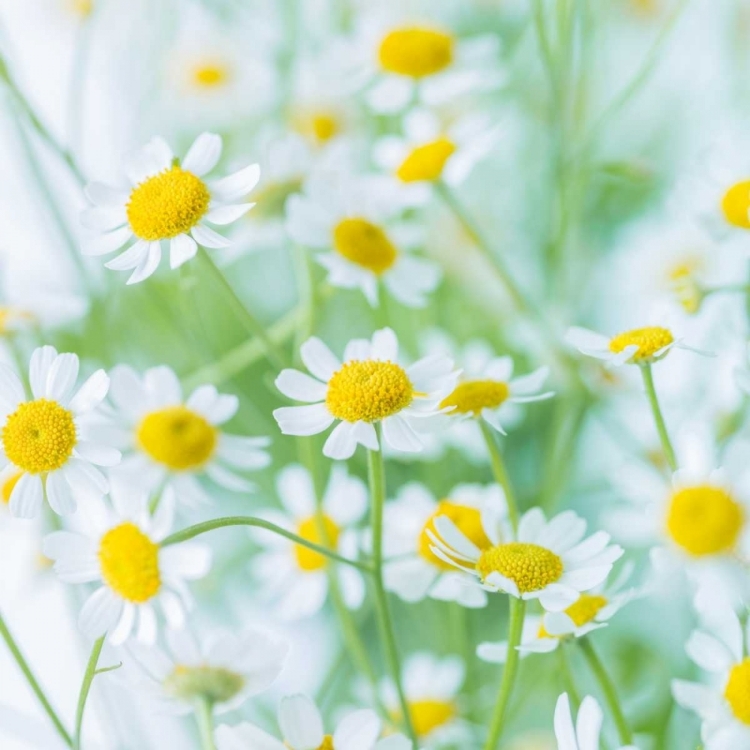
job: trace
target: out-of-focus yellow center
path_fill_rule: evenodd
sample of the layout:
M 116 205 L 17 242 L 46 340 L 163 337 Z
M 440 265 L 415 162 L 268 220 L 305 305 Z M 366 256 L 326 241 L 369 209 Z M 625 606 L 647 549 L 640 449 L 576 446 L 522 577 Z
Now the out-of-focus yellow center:
M 506 382 L 488 380 L 470 380 L 459 384 L 440 404 L 441 409 L 454 407 L 451 413 L 472 414 L 478 417 L 484 409 L 495 409 L 504 403 L 509 395 L 509 388 Z
M 647 362 L 653 359 L 654 355 L 666 346 L 675 342 L 672 334 L 668 329 L 661 327 L 646 327 L 621 333 L 613 337 L 608 344 L 611 352 L 618 354 L 628 347 L 634 345 L 638 347 L 632 358 L 635 363 Z
M 134 603 L 144 603 L 156 595 L 161 587 L 161 579 L 158 555 L 159 547 L 133 523 L 127 522 L 113 528 L 106 533 L 101 540 L 98 553 L 102 576 L 109 587 L 123 598 Z
M 383 273 L 393 266 L 397 258 L 398 253 L 385 231 L 378 226 L 362 218 L 349 218 L 341 221 L 333 230 L 333 246 L 338 253 L 348 260 L 379 275 Z
M 13 307 L 5 306 L 0 306 L 0 335 L 4 335 L 13 331 L 17 324 L 25 324 L 30 325 L 35 321 L 35 317 L 31 312 Z
M 577 629 L 593 621 L 596 616 L 608 603 L 607 599 L 600 595 L 593 595 L 582 593 L 576 602 L 564 610 L 574 623 Z M 542 623 L 538 635 L 539 638 L 552 637 L 546 630 Z
M 739 721 L 750 726 L 750 659 L 746 658 L 740 663 L 736 665 L 731 669 L 728 681 L 724 691 L 724 695 L 730 706 L 733 714 Z
M 9 504 L 13 490 L 24 472 L 20 471 L 13 474 L 2 484 L 1 493 L 1 499 L 5 504 Z
M 731 551 L 735 546 L 744 525 L 744 512 L 742 506 L 727 493 L 724 489 L 705 485 L 680 489 L 674 493 L 669 504 L 667 519 L 667 529 L 670 536 L 678 545 L 694 556 L 712 555 Z
M 231 78 L 231 72 L 228 66 L 222 61 L 206 61 L 193 68 L 192 75 L 192 82 L 196 87 L 206 89 L 214 89 L 219 88 L 227 84 Z
M 483 582 L 491 573 L 496 572 L 516 583 L 521 594 L 537 591 L 559 580 L 563 573 L 563 563 L 559 556 L 547 548 L 532 543 L 512 542 L 491 547 L 482 551 L 476 566 Z
M 326 735 L 324 738 L 322 744 L 315 750 L 335 750 L 333 742 L 333 737 L 330 735 Z
M 750 229 L 750 180 L 745 180 L 737 183 L 728 189 L 722 198 L 721 207 L 726 221 L 734 226 L 745 229 Z
M 445 164 L 456 149 L 455 144 L 447 138 L 441 138 L 414 148 L 406 157 L 396 171 L 397 177 L 402 181 L 407 183 L 419 181 L 436 181 L 441 177 Z
M 415 78 L 421 78 L 438 73 L 452 64 L 454 56 L 454 41 L 451 35 L 439 30 L 413 27 L 397 29 L 390 32 L 381 41 L 378 54 L 381 67 L 388 72 Z
M 457 715 L 457 709 L 454 702 L 428 698 L 420 700 L 408 701 L 408 708 L 414 730 L 417 736 L 421 739 L 428 737 L 431 733 L 448 723 Z M 391 714 L 396 724 L 402 724 L 402 715 L 400 711 L 395 711 Z
M 325 514 L 321 520 L 314 516 L 300 522 L 297 529 L 297 535 L 308 541 L 321 546 L 336 549 L 341 531 L 337 524 Z M 327 561 L 325 556 L 300 544 L 295 544 L 294 549 L 295 558 L 299 568 L 305 571 L 316 571 L 326 567 Z
M 164 680 L 163 687 L 168 694 L 185 701 L 206 700 L 212 704 L 227 702 L 237 695 L 242 689 L 245 683 L 243 676 L 226 668 L 207 665 L 190 666 L 178 664 Z
M 687 257 L 673 265 L 668 271 L 668 282 L 679 303 L 688 314 L 696 314 L 700 308 L 703 298 L 697 276 L 703 269 L 705 265 L 700 257 Z
M 68 0 L 68 6 L 73 13 L 83 18 L 87 17 L 93 12 L 94 6 L 94 0 Z
M 481 550 L 493 545 L 487 536 L 482 525 L 480 510 L 469 506 L 461 505 L 448 499 L 440 501 L 436 509 L 426 522 L 420 534 L 419 541 L 419 554 L 430 563 L 444 570 L 452 570 L 453 566 L 436 556 L 431 549 L 434 543 L 428 534 L 429 531 L 440 537 L 433 523 L 438 516 L 447 516 L 463 534 Z

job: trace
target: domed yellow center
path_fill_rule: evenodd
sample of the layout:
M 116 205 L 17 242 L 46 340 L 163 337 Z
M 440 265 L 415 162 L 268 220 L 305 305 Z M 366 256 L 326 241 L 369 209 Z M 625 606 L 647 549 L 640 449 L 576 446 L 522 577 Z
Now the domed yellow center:
M 735 717 L 744 724 L 750 725 L 750 658 L 746 658 L 740 663 L 734 666 L 731 671 L 729 677 L 724 693 L 724 696 L 728 702 Z
M 488 380 L 470 380 L 459 384 L 440 404 L 441 409 L 454 407 L 452 413 L 471 414 L 478 417 L 484 409 L 495 409 L 504 403 L 509 395 L 509 388 L 506 382 Z
M 737 227 L 750 230 L 750 180 L 745 180 L 737 183 L 728 189 L 722 198 L 721 205 L 722 211 L 727 222 Z
M 329 516 L 323 516 L 322 520 L 314 516 L 300 522 L 297 529 L 297 535 L 308 541 L 321 546 L 333 549 L 337 547 L 341 529 Z M 299 568 L 305 571 L 315 571 L 325 568 L 327 561 L 325 556 L 301 544 L 295 544 L 294 549 L 295 558 Z
M 454 53 L 454 41 L 450 35 L 441 31 L 425 28 L 403 28 L 392 31 L 382 39 L 379 49 L 379 59 L 381 67 L 388 72 L 415 78 L 420 78 L 436 74 L 452 64 Z
M 103 579 L 109 587 L 123 598 L 134 603 L 143 603 L 149 600 L 159 592 L 161 584 L 158 555 L 159 547 L 133 523 L 126 522 L 109 530 L 101 539 L 98 555 Z
M 419 541 L 419 554 L 430 563 L 444 570 L 454 570 L 453 566 L 436 556 L 431 549 L 434 544 L 427 531 L 439 536 L 434 524 L 435 519 L 439 516 L 447 516 L 465 536 L 480 549 L 485 549 L 493 545 L 486 535 L 482 524 L 480 511 L 475 508 L 455 503 L 450 500 L 441 500 L 436 509 L 426 522 L 420 534 Z
M 362 218 L 349 218 L 341 221 L 333 230 L 333 246 L 338 253 L 348 260 L 379 275 L 391 268 L 397 259 L 398 251 L 382 228 Z
M 378 421 L 397 413 L 410 405 L 415 395 L 412 385 L 405 370 L 397 364 L 387 361 L 361 360 L 353 360 L 344 364 L 331 378 L 328 384 L 326 403 L 327 408 L 334 417 L 349 422 L 363 421 L 368 422 Z
M 193 701 L 197 699 L 203 699 L 213 704 L 227 702 L 237 695 L 244 687 L 245 681 L 241 675 L 222 667 L 215 667 L 207 665 L 189 666 L 178 664 L 164 680 L 163 687 L 168 694 L 185 701 Z
M 645 327 L 621 333 L 613 337 L 609 343 L 610 351 L 617 354 L 634 345 L 639 347 L 631 359 L 636 362 L 649 362 L 657 352 L 674 342 L 673 334 L 667 329 L 662 327 Z
M 414 148 L 406 157 L 396 171 L 397 177 L 402 181 L 407 183 L 419 181 L 437 181 L 441 176 L 446 162 L 455 151 L 456 147 L 453 142 L 446 138 L 441 138 Z
M 736 545 L 744 524 L 744 512 L 742 506 L 723 489 L 710 486 L 696 486 L 682 489 L 675 492 L 670 501 L 667 517 L 667 530 L 672 539 L 681 547 L 694 556 L 712 555 L 731 551 Z
M 184 406 L 174 406 L 150 413 L 144 417 L 137 429 L 137 440 L 142 449 L 154 460 L 176 471 L 196 469 L 207 463 L 213 455 L 218 441 L 218 430 L 203 417 Z
M 13 464 L 26 472 L 35 474 L 53 471 L 61 468 L 72 455 L 77 441 L 76 428 L 72 412 L 53 401 L 44 398 L 20 404 L 15 412 L 8 417 L 2 432 L 3 447 L 6 455 Z
M 484 582 L 491 573 L 496 572 L 513 581 L 517 586 L 521 594 L 537 591 L 559 580 L 563 573 L 563 564 L 561 558 L 552 551 L 532 543 L 512 542 L 491 547 L 482 551 L 476 568 Z
M 134 234 L 141 239 L 151 241 L 173 238 L 192 229 L 208 211 L 210 200 L 210 193 L 204 182 L 195 175 L 174 164 L 172 167 L 159 173 L 141 183 L 132 190 L 129 201 L 126 207 L 128 221 Z
M 219 88 L 226 84 L 230 79 L 231 75 L 227 66 L 218 60 L 213 62 L 205 62 L 195 67 L 192 72 L 192 80 L 196 87 L 206 89 L 212 89 Z
M 608 603 L 607 599 L 600 595 L 593 595 L 582 593 L 577 601 L 563 611 L 571 618 L 577 629 L 593 621 L 596 616 Z M 539 638 L 552 637 L 546 630 L 542 623 L 538 635 Z

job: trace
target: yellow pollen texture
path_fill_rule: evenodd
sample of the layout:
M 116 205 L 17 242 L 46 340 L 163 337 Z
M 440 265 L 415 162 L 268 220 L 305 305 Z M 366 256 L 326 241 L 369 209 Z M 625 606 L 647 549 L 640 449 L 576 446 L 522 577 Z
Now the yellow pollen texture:
M 512 542 L 499 545 L 483 550 L 476 568 L 484 582 L 491 573 L 497 572 L 516 583 L 521 594 L 537 591 L 559 580 L 563 573 L 563 563 L 559 556 L 550 550 L 532 543 Z
M 9 416 L 2 432 L 3 447 L 8 458 L 14 465 L 27 472 L 36 474 L 53 471 L 62 467 L 72 455 L 77 439 L 73 414 L 55 401 L 44 399 L 21 403 L 17 410 Z
M 207 212 L 210 201 L 210 194 L 204 182 L 194 174 L 175 165 L 141 183 L 132 190 L 126 209 L 130 227 L 136 236 L 147 241 L 153 241 L 172 238 L 187 232 L 194 227 Z
M 721 207 L 722 211 L 727 222 L 737 227 L 745 229 L 750 229 L 750 180 L 746 180 L 737 183 L 728 189 L 722 198 Z
M 5 504 L 9 504 L 13 490 L 24 472 L 17 472 L 10 476 L 3 484 L 1 490 L 1 494 L 2 500 Z
M 335 250 L 346 259 L 378 275 L 383 273 L 393 266 L 398 254 L 396 249 L 385 232 L 378 226 L 362 218 L 349 218 L 340 222 L 333 230 L 333 245 Z
M 430 563 L 444 570 L 454 570 L 453 566 L 436 556 L 431 549 L 434 544 L 428 534 L 428 530 L 439 537 L 434 525 L 435 519 L 439 516 L 447 516 L 467 538 L 475 544 L 480 550 L 491 547 L 492 543 L 486 535 L 482 524 L 480 511 L 475 508 L 455 503 L 450 500 L 441 500 L 433 514 L 430 516 L 420 534 L 419 541 L 419 554 Z
M 504 403 L 509 395 L 509 388 L 506 382 L 487 380 L 470 380 L 459 384 L 440 404 L 441 409 L 453 407 L 453 413 L 480 415 L 483 409 L 495 409 Z
M 456 147 L 453 142 L 446 138 L 441 138 L 414 148 L 403 161 L 397 170 L 396 175 L 402 181 L 407 183 L 419 181 L 437 181 L 441 176 L 446 162 L 455 151 Z
M 218 88 L 226 84 L 230 78 L 230 73 L 226 66 L 219 62 L 207 62 L 194 68 L 193 73 L 193 82 L 200 88 L 211 89 Z
M 742 506 L 722 488 L 709 486 L 696 486 L 678 490 L 672 497 L 669 505 L 667 517 L 667 530 L 672 539 L 694 557 L 729 552 L 734 548 L 744 525 L 744 512 Z
M 724 693 L 725 698 L 728 702 L 735 717 L 744 724 L 750 725 L 750 659 L 747 658 L 732 668 Z
M 340 534 L 340 529 L 334 521 L 328 516 L 324 516 L 320 520 L 316 517 L 311 517 L 302 521 L 297 527 L 297 534 L 305 540 L 321 546 L 333 549 L 337 547 Z M 325 556 L 300 544 L 295 544 L 294 549 L 295 559 L 300 569 L 310 572 L 324 569 L 328 561 Z
M 617 354 L 621 352 L 629 346 L 636 345 L 638 349 L 631 359 L 636 362 L 646 362 L 651 360 L 658 351 L 674 342 L 673 334 L 667 329 L 662 327 L 646 327 L 635 329 L 618 334 L 611 339 L 609 345 L 610 351 Z
M 334 417 L 349 422 L 365 421 L 370 422 L 381 420 L 401 411 L 410 405 L 414 397 L 414 390 L 405 370 L 397 364 L 387 361 L 361 360 L 352 360 L 344 364 L 331 378 L 328 384 L 326 403 L 327 408 Z
M 453 38 L 448 34 L 438 30 L 423 28 L 403 28 L 392 31 L 383 38 L 379 48 L 379 60 L 382 68 L 389 72 L 418 79 L 438 73 L 448 67 L 453 61 L 454 49 Z
M 101 540 L 98 555 L 103 579 L 109 587 L 123 598 L 134 603 L 145 603 L 159 592 L 161 584 L 158 555 L 159 547 L 133 523 L 126 522 L 109 530 Z
M 176 471 L 193 470 L 201 467 L 207 463 L 213 455 L 218 441 L 218 430 L 202 416 L 183 406 L 172 406 L 146 415 L 137 429 L 137 440 L 142 449 L 154 460 Z

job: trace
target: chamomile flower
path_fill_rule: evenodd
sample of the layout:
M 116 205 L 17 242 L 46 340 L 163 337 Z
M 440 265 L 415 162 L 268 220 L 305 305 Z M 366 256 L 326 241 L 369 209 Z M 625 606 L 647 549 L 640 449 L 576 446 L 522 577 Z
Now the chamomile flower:
M 106 633 L 111 644 L 123 644 L 134 632 L 138 641 L 153 645 L 158 633 L 157 605 L 170 627 L 177 628 L 184 626 L 186 612 L 194 603 L 186 585 L 187 581 L 199 579 L 207 574 L 211 561 L 210 550 L 202 544 L 191 542 L 162 548 L 159 544 L 171 531 L 175 499 L 171 490 L 165 491 L 154 514 L 149 514 L 148 497 L 116 483 L 112 489 L 112 508 L 87 509 L 85 530 L 79 532 L 61 531 L 50 534 L 44 540 L 43 553 L 55 562 L 54 571 L 63 582 L 77 584 L 98 583 L 97 589 L 84 603 L 79 616 L 79 625 L 86 637 L 97 638 Z
M 167 366 L 152 367 L 140 375 L 128 366 L 117 366 L 112 370 L 109 422 L 125 458 L 118 470 L 129 476 L 137 485 L 155 493 L 166 486 L 172 486 L 179 501 L 194 504 L 211 501 L 198 479 L 205 478 L 225 489 L 237 492 L 248 492 L 255 486 L 236 472 L 259 469 L 268 465 L 271 459 L 265 449 L 269 443 L 269 438 L 237 436 L 225 433 L 220 427 L 237 413 L 239 403 L 236 396 L 218 393 L 214 385 L 199 386 L 186 400 L 176 374 Z
M 217 750 L 318 750 L 412 750 L 412 743 L 399 733 L 380 740 L 382 724 L 375 712 L 367 709 L 353 711 L 341 720 L 333 734 L 326 734 L 322 717 L 316 705 L 309 697 L 300 694 L 283 698 L 279 706 L 278 721 L 282 736 L 281 741 L 253 724 L 245 723 L 232 727 L 225 725 L 219 726 L 216 731 Z
M 291 196 L 287 202 L 287 231 L 294 240 L 314 250 L 316 261 L 327 270 L 329 283 L 340 288 L 361 290 L 370 304 L 377 307 L 381 285 L 397 300 L 410 307 L 423 307 L 427 302 L 426 296 L 436 288 L 441 278 L 440 269 L 434 262 L 407 254 L 412 248 L 420 245 L 423 239 L 421 230 L 413 223 L 396 220 L 404 208 L 407 197 L 389 177 L 340 175 L 335 178 L 325 169 L 310 175 L 301 194 Z
M 258 629 L 248 629 L 237 634 L 231 632 L 217 631 L 199 641 L 186 629 L 166 631 L 167 650 L 154 646 L 129 645 L 128 650 L 134 659 L 126 663 L 126 682 L 152 705 L 177 714 L 185 714 L 193 711 L 196 700 L 207 700 L 220 713 L 236 709 L 249 698 L 268 689 L 282 671 L 289 649 L 287 642 L 271 637 Z
M 79 368 L 78 356 L 70 353 L 59 354 L 54 347 L 45 346 L 34 350 L 30 361 L 29 378 L 31 398 L 14 372 L 6 366 L 0 366 L 0 407 L 2 411 L 2 471 L 0 479 L 5 489 L 12 482 L 9 499 L 11 514 L 21 518 L 33 518 L 40 512 L 45 495 L 53 511 L 61 515 L 75 513 L 78 495 L 93 495 L 100 497 L 107 492 L 108 482 L 97 466 L 112 467 L 120 461 L 120 452 L 91 433 L 88 421 L 99 408 L 108 391 L 110 380 L 104 370 L 97 370 L 75 391 Z
M 274 415 L 283 434 L 312 435 L 325 431 L 335 420 L 339 422 L 326 441 L 323 451 L 326 456 L 341 460 L 351 458 L 359 444 L 371 450 L 380 450 L 376 424 L 382 428 L 382 439 L 393 449 L 408 452 L 419 452 L 423 447 L 417 432 L 421 423 L 427 429 L 426 418 L 438 413 L 439 404 L 454 388 L 457 376 L 450 359 L 440 355 L 422 359 L 408 368 L 398 364 L 398 342 L 393 330 L 387 328 L 374 332 L 372 340 L 358 339 L 351 340 L 344 351 L 343 364 L 320 339 L 313 337 L 301 346 L 301 358 L 314 377 L 292 369 L 282 371 L 276 381 L 277 388 L 287 397 L 311 404 L 306 406 L 284 407 L 275 410 Z
M 205 132 L 195 140 L 183 161 L 176 158 L 164 139 L 156 136 L 132 159 L 126 169 L 127 185 L 111 186 L 95 182 L 87 186 L 86 193 L 94 207 L 84 211 L 80 218 L 85 228 L 100 233 L 86 242 L 82 251 L 88 255 L 104 255 L 112 253 L 135 240 L 127 249 L 105 265 L 112 270 L 133 270 L 127 284 L 139 283 L 155 272 L 161 260 L 163 243 L 169 242 L 170 266 L 174 269 L 193 258 L 200 246 L 213 249 L 226 247 L 231 243 L 207 225 L 224 226 L 236 221 L 252 207 L 252 203 L 240 202 L 258 183 L 261 171 L 256 163 L 219 180 L 208 182 L 203 178 L 218 164 L 223 145 L 220 136 Z
M 559 750 L 600 750 L 600 737 L 603 720 L 603 713 L 597 701 L 590 696 L 586 696 L 582 701 L 575 724 L 572 717 L 569 699 L 566 692 L 558 698 L 554 718 L 554 728 Z M 638 750 L 634 745 L 620 747 L 619 750 Z
M 309 472 L 301 466 L 292 465 L 285 468 L 278 475 L 277 484 L 278 494 L 285 512 L 264 511 L 259 515 L 317 545 L 329 547 L 347 557 L 355 557 L 357 549 L 357 535 L 352 526 L 362 518 L 367 506 L 367 493 L 364 483 L 356 477 L 349 476 L 343 466 L 335 467 L 324 495 L 322 510 L 322 523 L 316 512 L 315 489 Z M 296 544 L 283 537 L 259 529 L 252 531 L 252 538 L 265 549 L 254 556 L 252 569 L 259 581 L 263 582 L 265 596 L 276 600 L 278 616 L 287 620 L 311 616 L 320 610 L 327 597 L 329 586 L 328 560 L 323 555 L 300 544 Z M 336 571 L 342 595 L 347 606 L 354 609 L 361 605 L 365 594 L 364 581 L 360 572 L 348 566 L 338 564 Z
M 416 602 L 428 597 L 439 600 L 456 601 L 466 607 L 484 607 L 487 602 L 486 591 L 468 584 L 465 576 L 431 551 L 432 541 L 426 531 L 434 529 L 434 518 L 443 515 L 450 517 L 459 529 L 481 549 L 489 547 L 491 543 L 483 529 L 481 510 L 486 507 L 493 507 L 495 516 L 504 518 L 508 513 L 503 490 L 497 485 L 482 486 L 466 484 L 455 487 L 438 502 L 424 486 L 417 483 L 409 483 L 401 488 L 396 499 L 385 506 L 384 552 L 387 560 L 383 570 L 386 588 L 408 602 Z
M 548 521 L 540 508 L 532 508 L 522 516 L 516 535 L 506 519 L 493 517 L 491 510 L 484 510 L 482 525 L 493 546 L 481 549 L 446 515 L 433 519 L 435 531 L 427 530 L 433 542 L 432 553 L 477 579 L 477 583 L 487 591 L 502 592 L 526 600 L 538 599 L 545 611 L 561 612 L 574 603 L 582 593 L 593 589 L 606 579 L 614 563 L 624 552 L 618 545 L 609 545 L 610 535 L 600 530 L 584 540 L 587 523 L 572 511 L 564 511 Z

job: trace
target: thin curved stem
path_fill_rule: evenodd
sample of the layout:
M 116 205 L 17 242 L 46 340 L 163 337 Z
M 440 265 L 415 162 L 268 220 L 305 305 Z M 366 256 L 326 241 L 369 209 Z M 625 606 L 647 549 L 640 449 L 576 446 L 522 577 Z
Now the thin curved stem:
M 99 658 L 104 644 L 105 637 L 103 635 L 94 643 L 88 663 L 85 671 L 77 705 L 74 744 L 75 750 L 79 750 L 82 746 L 82 731 L 85 708 L 93 680 L 98 673 L 97 667 Z
M 517 502 L 505 465 L 504 461 L 492 429 L 484 420 L 480 419 L 479 423 L 490 457 L 493 473 L 496 481 L 503 488 L 506 498 L 509 519 L 514 530 L 517 530 L 519 521 L 519 511 Z
M 196 719 L 198 726 L 202 750 L 216 750 L 214 739 L 213 712 L 213 706 L 211 702 L 205 698 L 196 700 L 195 711 Z
M 657 430 L 666 459 L 670 468 L 674 472 L 677 468 L 677 463 L 674 450 L 660 406 L 656 392 L 651 364 L 646 362 L 640 366 L 646 392 L 654 418 Z
M 571 703 L 576 713 L 581 703 L 580 691 L 578 691 L 570 664 L 567 651 L 567 646 L 565 642 L 561 640 L 557 649 L 560 671 L 565 691 L 569 694 Z

